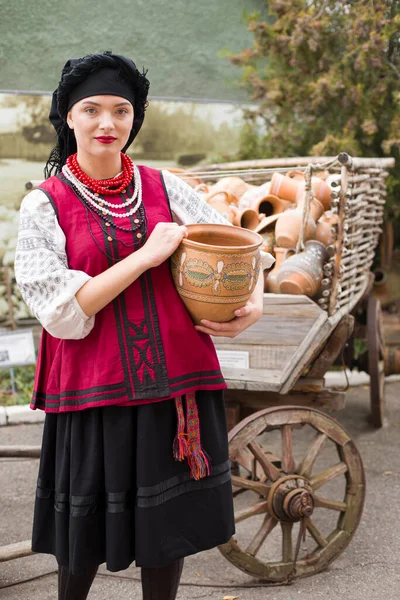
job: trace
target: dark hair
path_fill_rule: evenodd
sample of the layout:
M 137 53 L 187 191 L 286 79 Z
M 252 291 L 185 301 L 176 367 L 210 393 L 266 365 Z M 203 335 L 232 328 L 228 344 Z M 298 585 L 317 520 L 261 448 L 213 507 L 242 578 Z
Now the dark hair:
M 147 99 L 149 87 L 149 82 L 146 77 L 147 71 L 140 72 L 133 61 L 122 56 L 113 54 L 109 50 L 101 54 L 91 54 L 81 58 L 68 60 L 62 70 L 61 77 L 58 87 L 53 94 L 52 104 L 49 117 L 57 132 L 57 144 L 50 154 L 45 166 L 44 173 L 46 179 L 60 172 L 69 155 L 75 153 L 77 149 L 75 135 L 67 124 L 68 102 L 69 95 L 74 88 L 87 78 L 90 73 L 97 69 L 104 68 L 116 68 L 118 72 L 132 84 L 135 94 L 133 126 L 127 143 L 121 151 L 126 151 L 141 128 L 148 103 Z

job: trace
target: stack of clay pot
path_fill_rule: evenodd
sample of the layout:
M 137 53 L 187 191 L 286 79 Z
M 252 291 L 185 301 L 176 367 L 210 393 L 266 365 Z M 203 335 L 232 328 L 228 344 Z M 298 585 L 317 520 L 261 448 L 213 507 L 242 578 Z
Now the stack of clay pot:
M 201 183 L 195 187 L 196 191 L 212 206 L 234 225 L 246 228 L 262 235 L 264 241 L 261 249 L 275 255 L 276 261 L 272 270 L 265 273 L 265 292 L 304 294 L 314 298 L 321 289 L 322 267 L 328 256 L 327 247 L 335 243 L 335 226 L 338 217 L 330 212 L 331 186 L 325 181 L 328 172 L 312 177 L 312 198 L 304 237 L 305 251 L 296 255 L 295 250 L 302 224 L 305 198 L 305 185 L 304 176 L 301 171 L 293 171 L 285 175 L 278 172 L 274 173 L 271 180 L 259 186 L 249 184 L 239 177 L 223 177 L 215 184 L 211 186 Z
M 274 267 L 265 278 L 265 291 L 272 293 L 295 294 L 304 294 L 314 298 L 321 290 L 323 275 L 323 266 L 329 256 L 327 248 L 335 242 L 333 226 L 338 217 L 329 213 L 331 197 L 331 190 L 328 184 L 322 179 L 318 177 L 312 177 L 312 188 L 313 192 L 304 237 L 304 251 L 296 255 L 295 250 L 298 241 L 303 220 L 305 197 L 305 183 L 302 174 L 296 174 L 291 177 L 276 173 L 272 176 L 270 191 L 283 199 L 294 201 L 296 206 L 287 210 L 277 218 L 275 226 L 275 245 L 273 250 L 276 260 Z

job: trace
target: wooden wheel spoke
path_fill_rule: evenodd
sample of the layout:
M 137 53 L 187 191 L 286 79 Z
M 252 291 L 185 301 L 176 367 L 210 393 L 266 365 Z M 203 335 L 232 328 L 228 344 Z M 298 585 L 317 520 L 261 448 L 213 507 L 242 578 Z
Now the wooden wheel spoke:
M 313 521 L 309 518 L 305 519 L 306 523 L 306 527 L 310 534 L 317 543 L 319 547 L 323 548 L 327 546 L 328 545 L 328 541 L 324 538 L 318 528 Z
M 346 464 L 341 462 L 319 473 L 310 479 L 309 482 L 314 491 L 319 488 L 329 481 L 337 477 L 338 476 L 347 472 L 348 468 Z
M 293 473 L 295 469 L 295 464 L 293 454 L 293 450 L 292 429 L 290 425 L 284 425 L 281 430 L 282 442 L 282 468 L 285 473 Z
M 261 446 L 257 442 L 253 441 L 248 444 L 248 448 L 259 463 L 262 467 L 265 473 L 271 481 L 276 481 L 281 475 L 281 471 L 274 466 L 268 459 Z
M 281 521 L 282 535 L 282 562 L 291 562 L 293 559 L 292 534 L 293 524 L 292 522 L 287 522 Z
M 278 522 L 278 521 L 271 516 L 272 515 L 267 514 L 260 528 L 248 546 L 246 550 L 247 553 L 255 557 L 262 546 L 270 532 L 274 529 Z
M 250 452 L 247 449 L 243 448 L 238 451 L 234 454 L 233 460 L 235 461 L 250 473 L 252 472 L 254 458 Z
M 305 477 L 310 477 L 312 472 L 313 465 L 327 438 L 327 435 L 324 433 L 318 432 L 309 446 L 305 455 L 302 461 L 297 473 Z
M 261 495 L 266 497 L 269 493 L 270 487 L 261 482 L 250 480 L 246 478 L 238 476 L 231 475 L 232 485 L 239 488 L 253 491 Z
M 235 515 L 235 523 L 238 523 L 253 516 L 266 513 L 268 508 L 268 504 L 267 501 L 264 501 L 253 505 L 249 507 L 236 512 Z
M 347 510 L 348 506 L 346 503 L 332 500 L 315 495 L 314 497 L 315 507 L 324 508 L 337 511 L 344 512 Z

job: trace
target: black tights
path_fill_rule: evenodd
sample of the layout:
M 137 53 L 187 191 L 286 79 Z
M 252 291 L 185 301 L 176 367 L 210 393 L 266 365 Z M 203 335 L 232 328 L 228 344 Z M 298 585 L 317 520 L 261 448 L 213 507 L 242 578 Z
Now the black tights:
M 175 600 L 184 563 L 184 558 L 176 561 L 165 567 L 155 568 L 141 568 L 142 582 L 143 600 Z M 72 575 L 69 571 L 68 567 L 60 566 L 58 572 L 58 600 L 86 600 L 88 594 L 93 581 L 98 569 L 97 566 L 82 575 Z

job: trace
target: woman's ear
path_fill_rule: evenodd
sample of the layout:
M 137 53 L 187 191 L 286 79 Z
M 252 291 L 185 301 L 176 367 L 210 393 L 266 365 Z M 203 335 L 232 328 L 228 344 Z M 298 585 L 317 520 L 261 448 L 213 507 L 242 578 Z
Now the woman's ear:
M 71 112 L 70 110 L 67 114 L 67 123 L 70 129 L 74 129 L 73 121 Z

